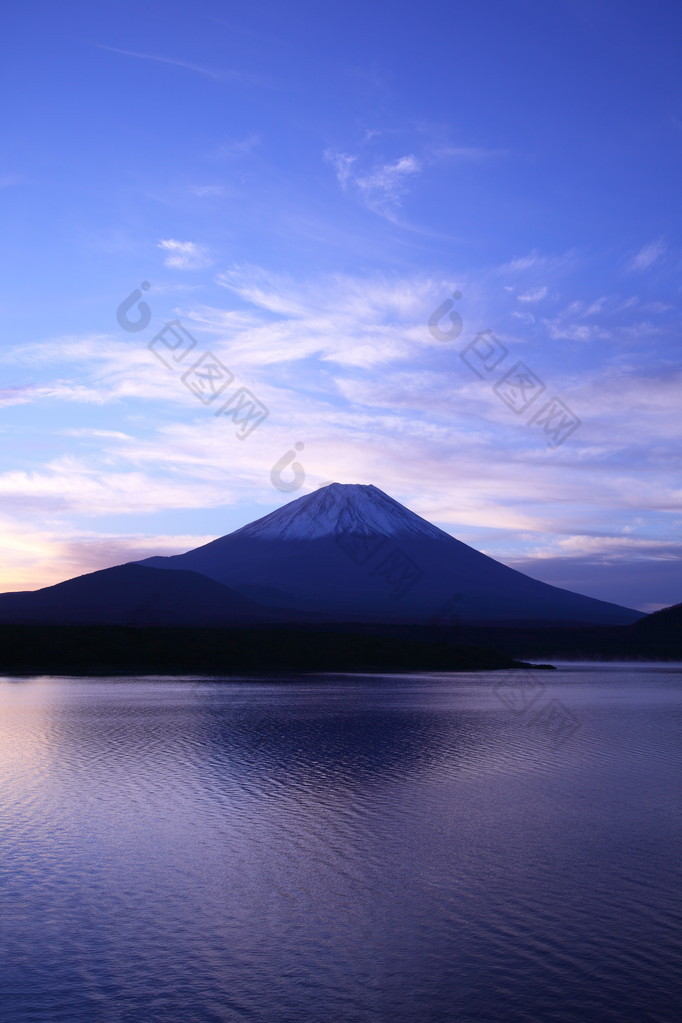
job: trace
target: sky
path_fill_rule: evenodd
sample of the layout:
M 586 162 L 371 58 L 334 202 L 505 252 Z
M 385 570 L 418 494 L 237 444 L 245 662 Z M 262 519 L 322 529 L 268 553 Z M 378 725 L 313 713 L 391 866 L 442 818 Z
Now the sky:
M 3 236 L 0 361 L 0 591 L 35 589 L 79 574 L 156 554 L 179 553 L 233 530 L 330 481 L 373 484 L 459 539 L 538 579 L 648 612 L 682 600 L 682 253 L 680 192 L 682 144 L 682 7 L 658 0 L 480 0 L 476 3 L 153 2 L 54 5 L 30 0 L 6 13 L 2 72 L 5 112 L 0 177 Z

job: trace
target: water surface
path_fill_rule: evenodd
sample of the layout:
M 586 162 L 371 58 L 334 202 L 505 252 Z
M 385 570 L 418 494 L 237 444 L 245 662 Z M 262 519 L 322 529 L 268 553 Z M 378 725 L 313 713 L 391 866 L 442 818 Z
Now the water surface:
M 644 1023 L 679 1019 L 682 953 L 681 666 L 572 665 L 550 674 L 508 672 L 403 676 L 322 676 L 269 680 L 166 678 L 122 679 L 0 678 L 0 948 L 3 960 L 1 1013 L 4 1023 L 327 1023 L 548 1023 Z

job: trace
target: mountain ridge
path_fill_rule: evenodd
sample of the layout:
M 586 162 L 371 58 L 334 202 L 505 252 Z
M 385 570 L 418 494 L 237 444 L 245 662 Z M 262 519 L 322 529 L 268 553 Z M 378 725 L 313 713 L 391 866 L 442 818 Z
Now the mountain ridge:
M 427 625 L 453 620 L 462 625 L 626 625 L 644 617 L 640 612 L 543 583 L 495 561 L 423 519 L 373 485 L 335 483 L 298 498 L 227 535 L 179 555 L 153 557 L 88 574 L 37 591 L 0 595 L 0 622 L 128 624 L 141 606 L 157 625 L 225 626 L 235 624 L 286 622 Z
M 234 537 L 257 537 L 261 539 L 315 539 L 345 531 L 390 537 L 405 535 L 451 536 L 422 518 L 373 485 L 331 483 L 308 495 L 304 495 L 227 535 Z
M 138 627 L 160 625 L 210 626 L 270 623 L 274 617 L 269 608 L 203 575 L 184 569 L 173 569 L 161 575 L 157 570 L 133 563 L 129 563 L 75 577 L 39 590 L 0 594 L 0 622 L 6 624 L 35 624 L 74 625 L 100 624 Z
M 477 551 L 417 515 L 373 485 L 333 483 L 294 500 L 255 521 L 184 554 L 144 559 L 140 564 L 162 569 L 185 567 L 200 572 L 232 588 L 247 592 L 247 587 L 258 587 L 288 595 L 288 604 L 303 613 L 316 613 L 333 620 L 420 623 L 434 621 L 445 602 L 459 601 L 459 615 L 469 621 L 539 621 L 596 624 L 627 624 L 642 617 L 641 612 L 564 590 L 522 574 Z

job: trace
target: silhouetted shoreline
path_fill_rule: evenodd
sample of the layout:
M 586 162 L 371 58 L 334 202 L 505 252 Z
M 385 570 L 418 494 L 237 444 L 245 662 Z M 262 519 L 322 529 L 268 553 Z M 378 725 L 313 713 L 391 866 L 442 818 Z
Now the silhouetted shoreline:
M 227 629 L 105 626 L 4 626 L 0 626 L 0 671 L 17 673 L 78 674 L 176 674 L 182 672 L 213 673 L 299 671 L 389 671 L 393 672 L 490 670 L 537 667 L 500 651 L 476 644 L 455 642 L 445 629 L 436 630 L 440 635 L 424 635 L 422 630 L 373 629 L 350 626 L 331 628 L 261 627 Z
M 536 660 L 682 660 L 682 634 L 670 622 L 670 612 L 653 615 L 632 626 L 539 626 L 532 628 L 507 625 L 372 625 L 349 622 L 322 626 L 276 625 L 224 628 L 141 627 L 97 625 L 84 626 L 0 625 L 0 668 L 1 672 L 99 674 L 108 673 L 157 674 L 301 671 L 455 671 L 550 667 L 531 663 Z

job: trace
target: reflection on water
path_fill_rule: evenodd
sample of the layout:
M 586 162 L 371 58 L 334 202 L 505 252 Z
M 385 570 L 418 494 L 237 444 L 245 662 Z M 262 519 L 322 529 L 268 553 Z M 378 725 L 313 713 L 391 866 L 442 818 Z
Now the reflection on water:
M 580 725 L 558 746 L 541 723 L 499 698 L 499 676 L 488 674 L 410 676 L 317 676 L 298 680 L 54 679 L 0 680 L 0 890 L 2 894 L 3 1018 L 8 1023 L 202 1023 L 247 1020 L 269 1023 L 451 1023 L 471 1021 L 665 1021 L 677 1019 L 682 911 L 679 747 L 682 727 L 682 668 L 573 666 L 546 676 L 546 700 L 556 700 Z

